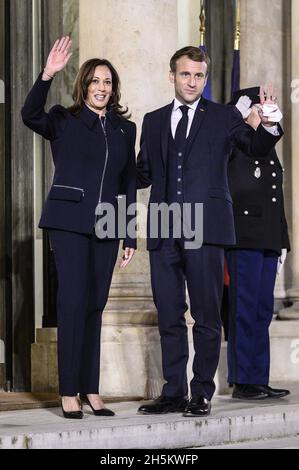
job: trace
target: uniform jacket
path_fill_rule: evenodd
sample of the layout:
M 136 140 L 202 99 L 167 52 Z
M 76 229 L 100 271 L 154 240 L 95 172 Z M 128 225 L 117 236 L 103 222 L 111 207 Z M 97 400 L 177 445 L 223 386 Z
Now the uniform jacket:
M 95 210 L 99 201 L 110 203 L 117 209 L 120 194 L 126 195 L 128 205 L 136 202 L 135 138 L 136 134 L 136 127 L 134 123 L 120 117 L 112 110 L 108 111 L 106 115 L 106 139 L 98 115 L 85 106 L 77 117 L 68 110 L 60 105 L 53 106 L 47 114 L 44 109 L 48 93 L 52 80 L 42 81 L 41 73 L 26 99 L 22 112 L 23 123 L 28 127 L 50 141 L 55 168 L 55 172 L 52 185 L 48 194 L 39 224 L 40 228 L 60 229 L 85 234 L 90 234 L 94 231 L 95 219 Z M 127 236 L 123 245 L 130 247 L 136 247 L 136 240 Z M 117 232 L 115 238 L 119 238 Z M 106 144 L 107 139 L 108 153 Z
M 267 249 L 275 251 L 280 255 L 282 247 L 290 250 L 290 246 L 287 223 L 285 217 L 283 191 L 282 187 L 283 179 L 283 170 L 276 153 L 275 149 L 272 149 L 265 159 L 251 158 L 238 149 L 235 149 L 232 154 L 228 167 L 229 187 L 233 200 L 234 218 L 236 233 L 236 248 L 245 249 Z
M 235 234 L 232 201 L 228 185 L 227 166 L 232 147 L 236 145 L 252 156 L 263 158 L 281 137 L 272 135 L 260 125 L 256 132 L 244 123 L 240 113 L 234 107 L 217 104 L 202 98 L 197 107 L 187 141 L 187 147 L 184 158 L 182 171 L 183 185 L 183 200 L 190 203 L 203 202 L 203 243 L 222 245 L 230 245 L 235 243 Z M 142 188 L 152 185 L 151 190 L 150 202 L 160 203 L 165 202 L 166 198 L 168 144 L 173 103 L 147 114 L 144 118 L 141 140 L 141 148 L 137 161 L 137 188 Z M 148 238 L 147 243 L 148 249 L 156 249 L 159 243 L 159 239 L 149 238 L 150 229 L 148 220 Z M 283 131 L 279 127 L 281 136 Z

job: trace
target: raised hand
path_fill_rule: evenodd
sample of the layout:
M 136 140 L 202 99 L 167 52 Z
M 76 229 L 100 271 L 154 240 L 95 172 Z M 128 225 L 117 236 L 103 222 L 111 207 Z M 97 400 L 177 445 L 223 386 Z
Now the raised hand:
M 260 87 L 260 100 L 259 113 L 262 124 L 269 127 L 274 125 L 282 119 L 282 115 L 277 105 L 277 90 L 274 89 L 273 85 L 269 83 L 267 86 L 265 91 L 263 86 Z
M 265 91 L 263 86 L 260 87 L 260 103 L 261 105 L 266 104 L 276 104 L 277 100 L 277 91 L 270 82 L 268 83 Z
M 48 79 L 55 76 L 54 75 L 58 72 L 62 70 L 66 65 L 70 58 L 72 54 L 70 50 L 72 44 L 72 40 L 67 36 L 60 39 L 57 39 L 53 47 L 48 56 L 46 64 L 44 71 L 43 79 Z

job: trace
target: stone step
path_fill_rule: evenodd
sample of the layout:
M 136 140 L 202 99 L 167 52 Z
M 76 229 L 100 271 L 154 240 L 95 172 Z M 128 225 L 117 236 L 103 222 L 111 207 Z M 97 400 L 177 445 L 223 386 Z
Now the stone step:
M 147 323 L 151 317 L 150 312 L 145 310 L 141 312 L 132 312 L 116 313 L 112 315 L 114 324 L 106 324 L 105 319 L 102 330 L 101 343 L 101 393 L 106 396 L 113 397 L 122 397 L 125 401 L 133 397 L 150 398 L 159 395 L 163 384 L 160 341 L 158 328 Z M 270 382 L 295 382 L 299 380 L 298 374 L 299 354 L 299 322 L 292 321 L 273 321 L 270 328 L 271 340 L 271 359 Z M 54 327 L 37 329 L 37 336 L 36 343 L 32 345 L 32 392 L 58 392 L 57 363 L 57 331 Z M 230 393 L 227 382 L 227 343 L 222 342 L 219 364 L 215 378 L 217 394 Z M 192 363 L 194 355 L 192 333 L 192 325 L 188 323 L 189 344 L 190 358 L 188 362 L 188 377 L 192 378 Z M 126 316 L 130 318 L 126 325 L 124 321 Z M 144 313 L 143 326 L 140 319 Z M 137 324 L 132 323 L 138 318 Z
M 297 435 L 295 436 L 291 436 L 279 438 L 269 439 L 263 439 L 256 441 L 248 441 L 231 444 L 227 444 L 218 446 L 207 446 L 202 449 L 299 449 L 299 436 Z
M 140 402 L 128 402 L 108 404 L 117 414 L 112 418 L 105 418 L 95 417 L 88 407 L 84 407 L 84 420 L 69 420 L 62 418 L 61 410 L 57 408 L 6 412 L 0 412 L 0 449 L 40 449 L 44 448 L 59 449 L 162 449 L 195 448 L 266 439 L 282 438 L 288 436 L 294 436 L 299 433 L 299 383 L 291 386 L 291 395 L 283 399 L 274 399 L 246 402 L 234 400 L 229 396 L 218 396 L 213 399 L 211 416 L 203 419 L 197 418 L 185 418 L 180 414 L 171 414 L 155 416 L 147 416 L 135 414 Z

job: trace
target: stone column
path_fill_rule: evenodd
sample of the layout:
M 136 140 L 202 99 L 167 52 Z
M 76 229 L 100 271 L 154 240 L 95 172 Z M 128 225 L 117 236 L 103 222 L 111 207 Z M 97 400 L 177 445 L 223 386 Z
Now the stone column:
M 4 0 L 0 0 L 0 176 L 0 202 L 0 215 L 2 222 L 5 217 L 5 114 L 5 64 L 5 44 L 5 4 Z M 3 390 L 5 386 L 5 353 L 6 327 L 5 322 L 6 318 L 5 287 L 6 282 L 5 279 L 5 227 L 3 222 L 0 227 L 0 310 L 0 390 Z
M 299 85 L 299 2 L 296 0 L 292 0 L 291 9 L 291 56 L 292 84 L 294 87 L 293 91 L 288 87 L 289 96 L 291 95 L 291 119 L 292 138 L 291 143 L 292 149 L 291 153 L 292 157 L 292 184 L 291 188 L 292 200 L 292 234 L 291 241 L 292 245 L 291 258 L 291 287 L 287 290 L 288 297 L 292 303 L 290 307 L 283 309 L 279 314 L 279 318 L 283 320 L 299 320 L 299 229 L 299 189 L 298 185 L 299 171 L 299 142 L 298 137 L 299 115 L 299 95 L 298 91 Z

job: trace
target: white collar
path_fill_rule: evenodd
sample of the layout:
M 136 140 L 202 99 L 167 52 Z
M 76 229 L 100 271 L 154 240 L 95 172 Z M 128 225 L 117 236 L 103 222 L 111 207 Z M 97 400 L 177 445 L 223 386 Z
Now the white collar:
M 193 109 L 195 111 L 197 107 L 199 102 L 201 99 L 201 97 L 193 103 L 191 104 L 187 104 L 188 108 Z M 174 100 L 173 111 L 176 111 L 182 104 L 176 97 Z

